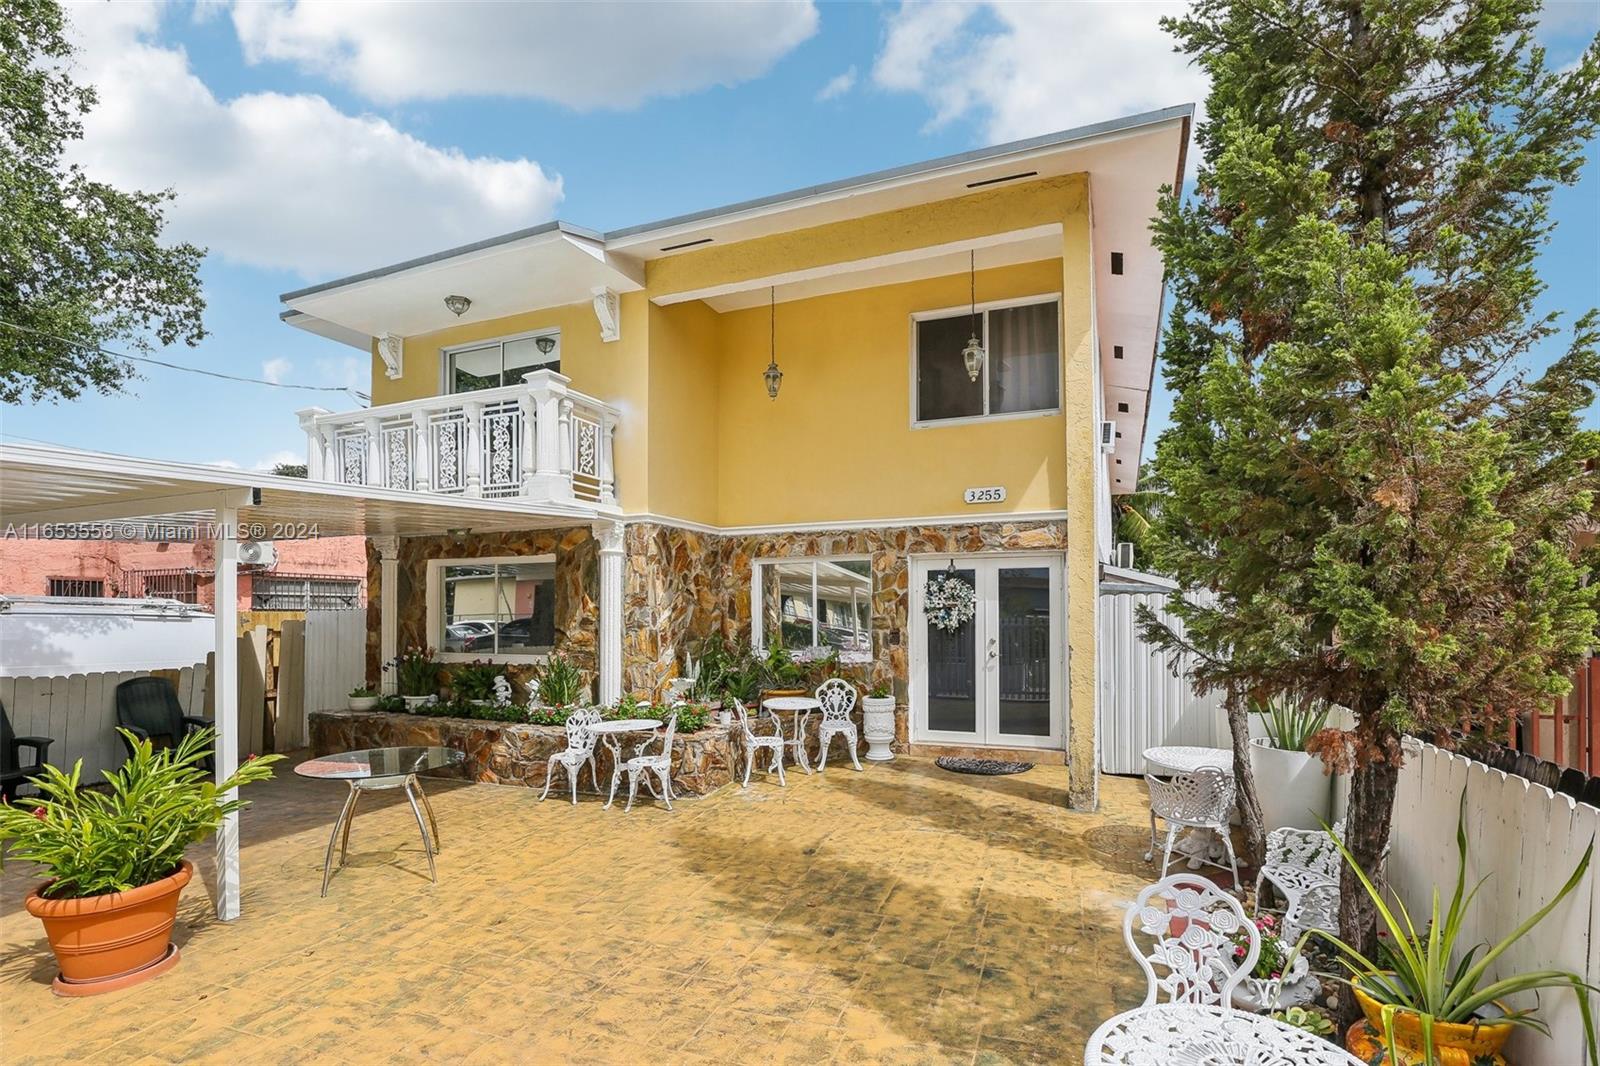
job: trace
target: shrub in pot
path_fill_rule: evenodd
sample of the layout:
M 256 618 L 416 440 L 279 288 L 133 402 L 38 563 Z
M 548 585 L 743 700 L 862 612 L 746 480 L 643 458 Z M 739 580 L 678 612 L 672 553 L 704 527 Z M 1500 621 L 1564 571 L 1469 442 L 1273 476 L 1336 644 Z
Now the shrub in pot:
M 559 653 L 550 656 L 540 669 L 536 670 L 531 688 L 538 703 L 547 708 L 563 708 L 577 706 L 585 702 L 589 694 L 588 685 L 581 670 Z
M 1382 926 L 1380 957 L 1371 960 L 1330 932 L 1316 928 L 1305 935 L 1320 937 L 1332 945 L 1350 976 L 1347 980 L 1365 1016 L 1346 1033 L 1346 1048 L 1362 1060 L 1406 1066 L 1437 1063 L 1446 1066 L 1504 1062 L 1498 1052 L 1515 1028 L 1528 1028 L 1549 1035 L 1548 1027 L 1537 1015 L 1537 1008 L 1518 1010 L 1505 1005 L 1507 996 L 1569 987 L 1577 997 L 1585 1030 L 1585 1061 L 1592 1066 L 1600 1062 L 1589 994 L 1598 991 L 1578 974 L 1553 968 L 1489 978 L 1494 963 L 1559 905 L 1583 881 L 1594 851 L 1593 840 L 1559 892 L 1497 944 L 1464 945 L 1460 940 L 1465 913 L 1477 890 L 1466 889 L 1467 848 L 1464 791 L 1457 827 L 1458 873 L 1448 908 L 1441 914 L 1439 892 L 1433 892 L 1430 920 L 1419 928 L 1401 900 L 1392 907 L 1337 836 L 1329 834 L 1372 902 Z
M 350 711 L 370 711 L 378 705 L 379 693 L 365 686 L 357 686 L 350 691 L 347 698 L 347 706 Z
M 437 697 L 442 666 L 435 660 L 434 648 L 413 646 L 398 654 L 395 659 L 385 664 L 383 669 L 394 671 L 399 695 L 413 708 L 433 702 Z
M 115 990 L 156 976 L 176 963 L 178 954 L 170 939 L 180 893 L 193 876 L 193 866 L 182 857 L 186 847 L 214 833 L 225 815 L 246 806 L 242 799 L 224 800 L 226 791 L 269 778 L 280 755 L 252 757 L 220 786 L 200 767 L 213 748 L 214 731 L 203 728 L 187 735 L 176 748 L 158 750 L 120 729 L 134 753 L 121 768 L 106 775 L 107 792 L 80 788 L 81 759 L 69 775 L 50 765 L 33 781 L 43 796 L 14 805 L 0 804 L 0 842 L 10 841 L 9 857 L 42 864 L 50 878 L 28 895 L 25 909 L 41 920 L 61 970 L 54 986 L 61 995 L 86 995 Z
M 1266 831 L 1281 828 L 1316 829 L 1329 822 L 1332 784 L 1321 759 L 1305 750 L 1307 741 L 1325 727 L 1329 713 L 1327 705 L 1315 700 L 1282 699 L 1254 704 L 1251 711 L 1261 716 L 1267 736 L 1250 740 L 1250 760 Z
M 871 688 L 863 701 L 863 733 L 870 749 L 864 757 L 870 761 L 890 761 L 895 758 L 891 748 L 895 732 L 895 702 L 889 682 L 879 682 Z

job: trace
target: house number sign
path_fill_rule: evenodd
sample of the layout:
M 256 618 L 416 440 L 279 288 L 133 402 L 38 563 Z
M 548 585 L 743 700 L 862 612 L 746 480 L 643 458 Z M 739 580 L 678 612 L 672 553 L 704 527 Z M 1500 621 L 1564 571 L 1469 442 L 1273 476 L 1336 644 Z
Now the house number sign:
M 967 504 L 995 503 L 1006 501 L 1006 490 L 1004 486 L 992 486 L 988 487 L 977 487 L 967 488 L 964 493 L 964 499 Z

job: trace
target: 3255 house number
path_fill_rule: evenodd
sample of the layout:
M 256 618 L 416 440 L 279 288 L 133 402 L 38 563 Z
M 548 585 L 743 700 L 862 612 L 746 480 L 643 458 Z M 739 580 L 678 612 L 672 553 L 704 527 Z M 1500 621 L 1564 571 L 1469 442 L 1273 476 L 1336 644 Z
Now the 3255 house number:
M 989 487 L 977 487 L 967 488 L 964 493 L 964 499 L 966 504 L 977 504 L 1002 502 L 1006 500 L 1006 490 L 1004 486 L 991 486 Z

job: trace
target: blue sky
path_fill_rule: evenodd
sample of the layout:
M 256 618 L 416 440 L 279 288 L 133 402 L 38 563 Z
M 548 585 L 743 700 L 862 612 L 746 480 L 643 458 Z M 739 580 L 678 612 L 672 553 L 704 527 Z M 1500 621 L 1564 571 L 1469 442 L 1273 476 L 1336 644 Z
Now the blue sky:
M 756 5 L 410 5 L 69 3 L 81 77 L 100 86 L 102 99 L 76 155 L 92 173 L 125 187 L 176 188 L 171 233 L 212 249 L 203 269 L 210 337 L 197 348 L 168 348 L 160 357 L 217 371 L 325 387 L 367 387 L 368 365 L 357 352 L 279 324 L 279 292 L 556 217 L 603 230 L 1152 108 L 1203 99 L 1204 86 L 1155 25 L 1169 4 L 820 4 L 799 1 Z M 304 456 L 294 411 L 305 406 L 353 407 L 347 395 L 272 388 L 147 367 L 124 395 L 0 409 L 6 436 L 148 456 L 257 466 Z M 1579 185 L 1556 194 L 1557 233 L 1542 258 L 1546 308 L 1577 312 L 1600 303 L 1600 162 L 1590 162 Z M 1569 63 L 1600 27 L 1600 4 L 1550 4 L 1542 33 L 1556 63 Z M 1157 395 L 1149 440 L 1164 426 L 1169 400 Z

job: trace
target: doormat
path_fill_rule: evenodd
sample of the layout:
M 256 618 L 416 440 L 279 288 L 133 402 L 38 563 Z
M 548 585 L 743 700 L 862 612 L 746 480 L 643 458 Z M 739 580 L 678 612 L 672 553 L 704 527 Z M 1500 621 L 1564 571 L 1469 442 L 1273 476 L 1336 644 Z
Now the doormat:
M 991 776 L 1018 774 L 1032 769 L 1035 764 L 1028 762 L 1016 762 L 990 759 L 943 756 L 936 759 L 936 765 L 945 770 L 960 773 Z

